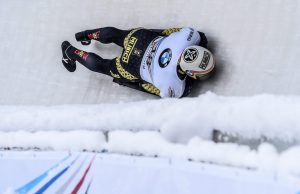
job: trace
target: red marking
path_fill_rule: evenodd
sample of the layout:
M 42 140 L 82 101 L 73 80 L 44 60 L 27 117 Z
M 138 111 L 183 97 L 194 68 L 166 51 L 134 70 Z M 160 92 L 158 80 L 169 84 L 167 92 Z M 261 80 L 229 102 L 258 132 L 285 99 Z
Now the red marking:
M 80 53 L 81 51 L 77 49 L 74 51 L 75 54 L 80 55 Z
M 94 156 L 89 165 L 85 171 L 79 182 L 77 184 L 71 193 L 72 194 L 76 194 L 80 189 L 86 177 L 86 176 L 89 171 L 92 164 L 95 158 L 95 156 Z
M 87 57 L 90 55 L 88 53 L 84 53 L 82 57 L 84 60 L 87 60 Z
M 100 35 L 100 31 L 98 31 L 91 34 L 88 34 L 88 38 L 90 39 L 94 39 L 95 40 L 99 39 Z
M 93 34 L 88 34 L 88 38 L 91 39 L 93 39 Z
M 74 51 L 74 53 L 82 58 L 82 59 L 87 60 L 87 57 L 90 55 L 88 53 L 77 49 Z

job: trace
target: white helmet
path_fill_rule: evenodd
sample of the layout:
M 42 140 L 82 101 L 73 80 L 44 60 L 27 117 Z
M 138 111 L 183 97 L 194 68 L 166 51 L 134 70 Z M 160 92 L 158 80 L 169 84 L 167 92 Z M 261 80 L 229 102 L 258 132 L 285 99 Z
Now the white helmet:
M 199 46 L 189 46 L 182 52 L 179 64 L 182 70 L 189 76 L 195 79 L 202 79 L 207 76 L 211 73 L 215 66 L 215 60 L 211 52 L 207 49 L 203 47 Z

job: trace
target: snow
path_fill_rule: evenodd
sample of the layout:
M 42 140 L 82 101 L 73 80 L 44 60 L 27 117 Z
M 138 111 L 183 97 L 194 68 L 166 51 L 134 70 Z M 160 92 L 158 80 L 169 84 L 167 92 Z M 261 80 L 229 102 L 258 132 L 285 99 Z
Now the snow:
M 105 137 L 103 133 L 91 131 L 76 130 L 74 131 L 65 132 L 61 131 L 37 131 L 32 133 L 27 131 L 7 132 L 0 132 L 1 136 L 0 137 L 0 148 L 8 148 L 31 149 L 38 149 L 45 150 L 49 149 L 56 150 L 70 150 L 68 151 L 77 150 L 89 150 L 94 151 L 92 150 L 97 150 L 102 147 L 102 145 L 105 141 Z
M 212 130 L 216 129 L 233 134 L 238 134 L 243 137 L 250 138 L 259 138 L 263 136 L 269 138 L 277 138 L 289 142 L 289 141 L 300 140 L 300 122 L 298 116 L 300 113 L 300 98 L 296 96 L 258 95 L 250 97 L 231 97 L 219 96 L 212 93 L 207 93 L 196 98 L 152 100 L 126 103 L 88 105 L 39 106 L 2 106 L 0 110 L 0 131 L 11 131 L 22 130 L 37 131 L 60 130 L 66 131 L 75 130 L 96 130 L 100 131 L 123 130 L 130 130 L 134 131 L 149 130 L 160 131 L 164 137 L 173 142 L 185 142 L 195 136 L 199 136 L 206 139 L 211 139 Z

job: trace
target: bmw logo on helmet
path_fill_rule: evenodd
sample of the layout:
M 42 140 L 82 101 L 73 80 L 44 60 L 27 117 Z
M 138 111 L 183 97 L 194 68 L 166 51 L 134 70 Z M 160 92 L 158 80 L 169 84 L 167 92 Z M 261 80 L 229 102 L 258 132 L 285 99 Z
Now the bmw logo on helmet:
M 161 53 L 159 57 L 159 61 L 157 62 L 159 62 L 159 66 L 163 68 L 165 68 L 170 63 L 172 56 L 172 54 L 171 49 L 168 48 L 166 49 Z

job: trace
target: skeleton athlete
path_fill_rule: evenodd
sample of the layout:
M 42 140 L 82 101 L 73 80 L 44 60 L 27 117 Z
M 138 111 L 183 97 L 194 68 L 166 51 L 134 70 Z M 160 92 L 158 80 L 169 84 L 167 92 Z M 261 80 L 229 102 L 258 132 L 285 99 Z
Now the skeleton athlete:
M 194 80 L 201 80 L 207 77 L 212 73 L 215 66 L 215 60 L 212 54 L 207 48 L 207 39 L 204 33 L 196 31 L 195 29 L 186 27 L 182 28 L 174 28 L 163 30 L 138 28 L 130 30 L 122 30 L 112 27 L 106 27 L 97 29 L 83 31 L 75 34 L 75 39 L 85 45 L 89 45 L 93 39 L 105 44 L 114 43 L 124 48 L 121 56 L 111 59 L 104 59 L 93 53 L 86 52 L 73 47 L 68 41 L 64 41 L 61 46 L 63 55 L 62 62 L 66 69 L 71 72 L 76 71 L 76 61 L 92 71 L 108 75 L 113 77 L 113 81 L 122 85 L 142 91 L 157 95 L 163 98 L 168 97 L 173 97 L 178 98 L 186 96 L 190 93 Z

